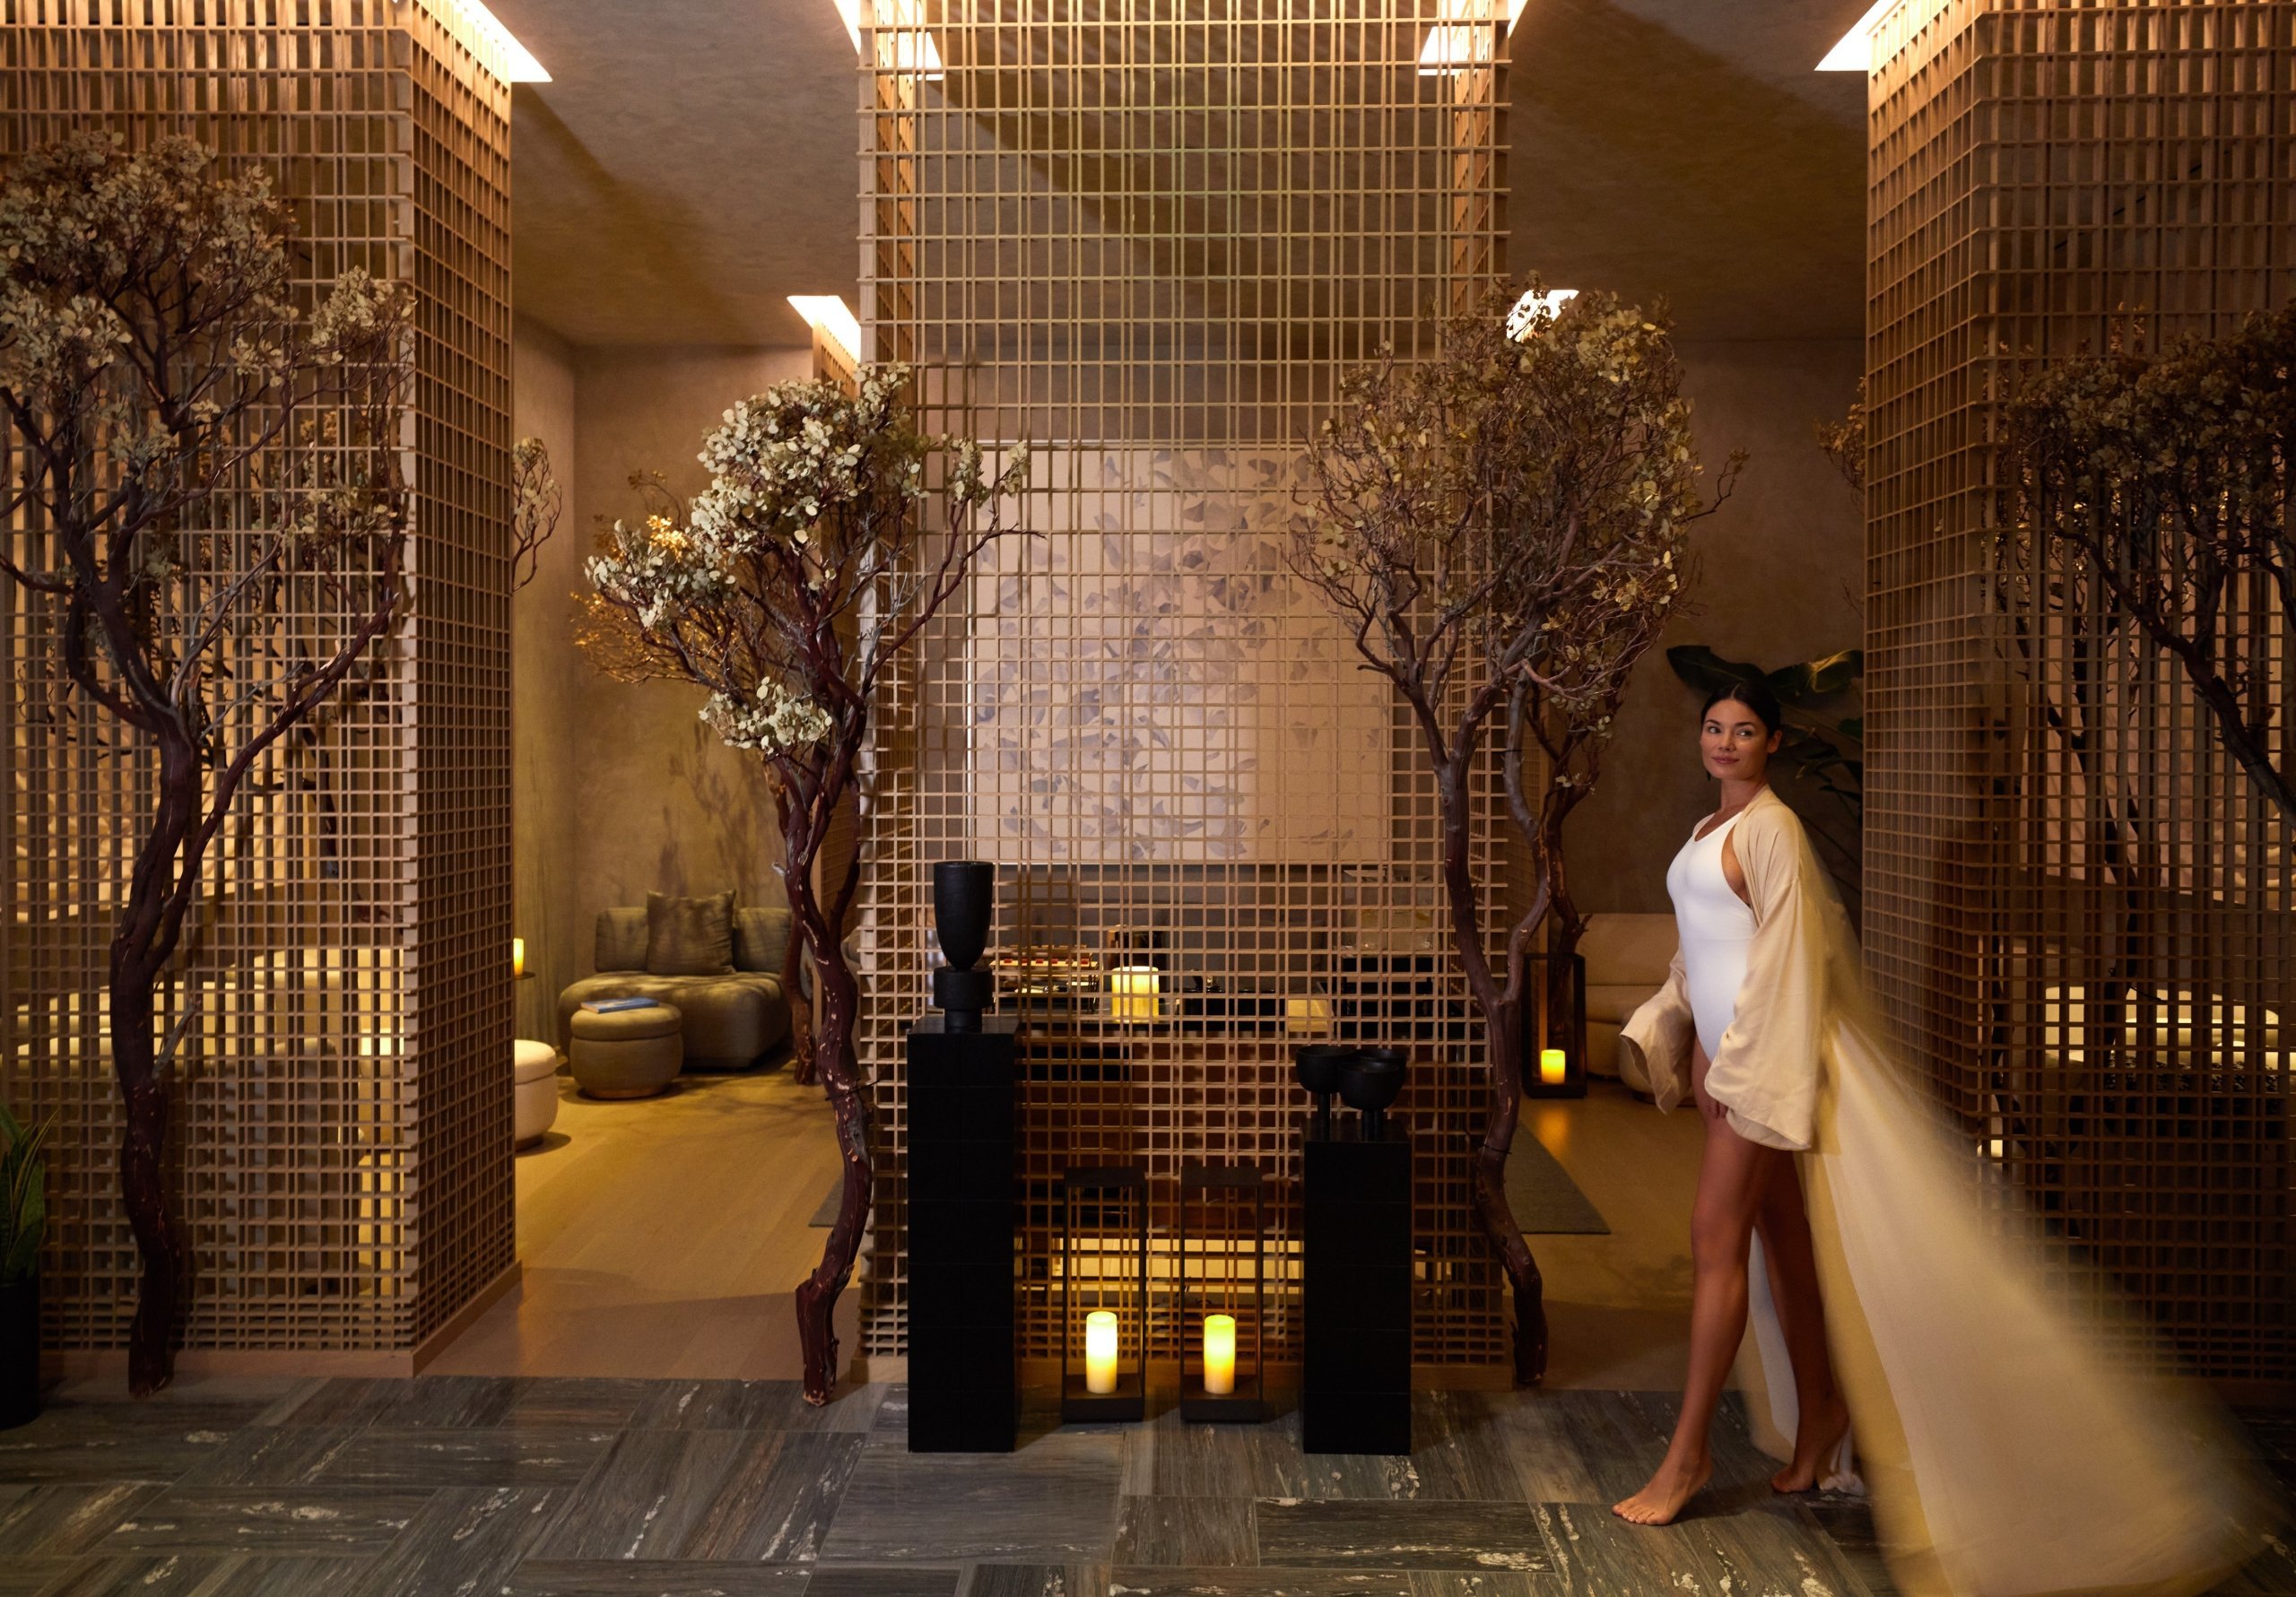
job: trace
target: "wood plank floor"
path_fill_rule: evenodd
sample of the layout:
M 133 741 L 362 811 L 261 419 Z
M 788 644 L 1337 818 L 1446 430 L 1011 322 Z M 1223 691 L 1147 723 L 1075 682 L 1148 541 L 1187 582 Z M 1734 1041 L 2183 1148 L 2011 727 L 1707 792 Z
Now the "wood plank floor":
M 738 1076 L 686 1076 L 658 1098 L 610 1102 L 585 1099 L 561 1072 L 560 1117 L 544 1144 L 517 1158 L 518 1245 L 523 1280 L 430 1365 L 430 1373 L 548 1376 L 674 1376 L 794 1380 L 803 1373 L 788 1295 L 817 1259 L 824 1233 L 807 1223 L 838 1175 L 831 1118 L 817 1089 L 797 1086 L 779 1064 Z M 1682 1381 L 1690 1290 L 1689 1216 L 1702 1134 L 1694 1114 L 1661 1115 L 1613 1084 L 1596 1082 L 1588 1099 L 1528 1106 L 1523 1129 L 1546 1144 L 1605 1217 L 1611 1235 L 1535 1237 L 1531 1241 L 1546 1279 L 1552 1346 L 1549 1386 L 1663 1390 Z M 841 1302 L 840 1345 L 854 1348 L 858 1291 Z
M 413 1381 L 204 1379 L 141 1404 L 93 1384 L 65 1390 L 32 1425 L 0 1434 L 0 1594 L 261 1593 L 277 1597 L 428 1597 L 431 1593 L 774 1593 L 776 1597 L 1888 1597 L 1865 1505 L 1854 1497 L 1778 1497 L 1733 1402 L 1719 1428 L 1717 1483 L 1682 1525 L 1646 1531 L 1615 1522 L 1606 1504 L 1645 1476 L 1664 1448 L 1674 1398 L 1631 1392 L 1424 1393 L 1416 1400 L 1417 1452 L 1405 1459 L 1301 1454 L 1291 1418 L 1257 1427 L 1188 1426 L 1169 1412 L 1142 1426 L 1058 1428 L 1038 1414 L 1012 1455 L 914 1455 L 906 1451 L 906 1389 L 869 1384 L 813 1410 L 789 1382 L 428 1376 Z M 2296 1566 L 2283 1549 L 2270 1554 L 2227 1593 L 2296 1593 Z M 2293 1427 L 2265 1439 L 2285 1469 Z
M 436 1374 L 797 1379 L 802 1371 L 790 1294 L 817 1261 L 825 1233 L 807 1223 L 839 1173 L 832 1118 L 818 1089 L 794 1083 L 783 1063 L 735 1075 L 684 1075 L 657 1098 L 610 1101 L 587 1099 L 561 1072 L 560 1116 L 543 1145 L 517 1156 L 517 1242 L 522 1280 L 427 1367 Z M 848 1289 L 840 1302 L 840 1345 L 855 1348 L 858 1292 Z

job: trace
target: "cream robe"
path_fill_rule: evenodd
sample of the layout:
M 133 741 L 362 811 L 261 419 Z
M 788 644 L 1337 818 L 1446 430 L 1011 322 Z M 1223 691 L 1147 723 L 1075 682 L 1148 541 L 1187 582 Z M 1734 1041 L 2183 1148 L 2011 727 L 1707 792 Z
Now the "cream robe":
M 2257 1551 L 2275 1515 L 2244 1443 L 2212 1401 L 2193 1384 L 2148 1382 L 2126 1375 L 2035 1289 L 2037 1259 L 1987 1230 L 1978 1201 L 1979 1161 L 1876 1039 L 1850 925 L 1793 812 L 1765 787 L 1746 808 L 1732 834 L 1756 922 L 1745 982 L 1706 1081 L 1739 1135 L 1797 1154 L 1815 1244 L 1831 1346 L 1892 1576 L 1913 1597 L 2052 1597 L 2076 1593 L 2181 1593 L 2204 1592 Z M 1687 1098 L 1694 1026 L 1679 953 L 1665 985 L 1622 1028 L 1622 1073 L 1670 1110 Z M 1792 1378 L 1759 1262 L 1749 1276 L 1753 1323 L 1778 1433 L 1762 1438 L 1773 1449 L 1793 1432 Z

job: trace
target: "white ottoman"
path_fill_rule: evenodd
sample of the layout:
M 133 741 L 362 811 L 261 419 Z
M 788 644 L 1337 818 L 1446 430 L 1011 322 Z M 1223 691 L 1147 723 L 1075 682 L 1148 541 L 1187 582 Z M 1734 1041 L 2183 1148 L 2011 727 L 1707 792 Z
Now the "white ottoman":
M 555 1078 L 560 1058 L 555 1048 L 546 1041 L 514 1039 L 514 1146 L 523 1147 L 541 1140 L 554 1122 L 559 1107 L 559 1096 Z

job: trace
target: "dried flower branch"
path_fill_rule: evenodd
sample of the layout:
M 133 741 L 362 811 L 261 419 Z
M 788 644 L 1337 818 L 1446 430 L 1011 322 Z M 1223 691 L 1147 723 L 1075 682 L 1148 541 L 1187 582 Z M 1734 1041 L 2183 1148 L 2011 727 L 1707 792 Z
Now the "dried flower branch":
M 840 939 L 860 883 L 858 851 L 837 881 L 815 883 L 814 864 L 857 780 L 872 703 L 887 668 L 962 584 L 978 552 L 1005 532 L 1002 507 L 1029 486 L 1028 451 L 1013 449 L 995 470 L 977 442 L 923 437 L 909 426 L 903 405 L 906 367 L 864 366 L 850 395 L 827 380 L 787 383 L 735 405 L 705 440 L 700 456 L 711 483 L 684 507 L 648 478 L 649 511 L 639 522 L 616 522 L 586 567 L 596 592 L 586 613 L 585 647 L 618 675 L 684 679 L 707 690 L 700 716 L 730 746 L 756 752 L 770 772 L 784 846 L 780 875 L 814 972 L 813 1066 L 835 1111 L 845 1175 L 842 1199 L 819 1266 L 796 1293 L 809 1400 L 826 1402 L 839 1369 L 832 1312 L 857 1258 L 871 1197 L 872 1133 L 852 1039 L 860 993 Z M 945 471 L 937 489 L 926 471 L 936 456 Z
M 99 713 L 71 724 L 80 736 L 111 720 L 126 733 L 111 745 L 150 765 L 149 812 L 117 818 L 135 829 L 134 858 L 109 950 L 109 1041 L 125 1109 L 121 1170 L 125 1205 L 143 1264 L 129 1350 L 131 1387 L 141 1395 L 168 1384 L 187 1261 L 163 1167 L 174 1065 L 197 1016 L 193 996 L 161 1036 L 160 984 L 179 949 L 219 833 L 259 760 L 331 698 L 402 613 L 406 508 L 398 422 L 413 366 L 412 293 L 353 268 L 302 318 L 291 286 L 285 213 L 261 176 L 214 178 L 208 151 L 180 138 L 131 155 L 102 135 L 83 135 L 21 160 L 0 188 L 0 407 L 13 439 L 4 490 L 13 525 L 37 528 L 0 551 L 0 571 L 56 610 L 61 673 Z
M 2296 657 L 2296 537 L 2292 536 L 2292 503 L 2296 501 L 2296 305 L 2251 317 L 2239 332 L 2220 340 L 2187 339 L 2156 355 L 2124 350 L 2056 364 L 2030 382 L 2008 407 L 2006 434 L 2014 464 L 2013 503 L 1998 551 L 2005 573 L 2030 583 L 2048 554 L 2066 562 L 2065 583 L 2085 587 L 2179 666 L 2209 713 L 2222 744 L 2267 801 L 2296 826 L 2296 771 L 2288 767 L 2288 717 L 2293 710 L 2287 662 Z
M 1350 631 L 1367 666 L 1387 680 L 1410 715 L 1436 772 L 1454 945 L 1488 1033 L 1493 1108 L 1474 1162 L 1474 1201 L 1517 1295 L 1517 1378 L 1540 1379 L 1547 1348 L 1540 1274 L 1504 1196 L 1504 1166 L 1520 1113 L 1524 998 L 1533 942 L 1562 879 L 1561 822 L 1585 791 L 1633 666 L 1657 637 L 1687 578 L 1688 525 L 1720 502 L 1701 498 L 1680 375 L 1663 323 L 1603 293 L 1584 293 L 1562 305 L 1497 294 L 1448 325 L 1442 355 L 1421 366 L 1387 360 L 1344 381 L 1339 407 L 1310 447 L 1315 489 L 1294 540 L 1293 568 L 1319 591 Z M 1532 901 L 1507 933 L 1497 968 L 1481 932 L 1483 886 L 1472 876 L 1468 848 L 1473 770 L 1495 742 L 1502 753 L 1510 817 L 1532 847 L 1540 876 Z M 1535 800 L 1526 788 L 1522 760 L 1533 738 L 1556 755 L 1555 782 Z M 1509 331 L 1509 308 L 1517 303 L 1543 306 Z

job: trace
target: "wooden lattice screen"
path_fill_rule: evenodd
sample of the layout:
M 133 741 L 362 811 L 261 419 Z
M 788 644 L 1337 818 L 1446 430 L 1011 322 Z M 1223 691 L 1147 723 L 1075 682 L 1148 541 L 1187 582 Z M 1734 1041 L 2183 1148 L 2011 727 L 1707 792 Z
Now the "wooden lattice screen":
M 446 0 L 0 0 L 0 160 L 93 126 L 138 143 L 181 132 L 217 150 L 228 168 L 265 167 L 300 224 L 296 270 L 306 295 L 354 265 L 420 289 L 418 377 L 404 439 L 414 499 L 412 613 L 314 740 L 288 739 L 251 780 L 210 868 L 216 903 L 197 965 L 161 996 L 171 1019 L 198 985 L 204 1019 L 181 1072 L 173 1159 L 197 1273 L 183 1336 L 188 1349 L 406 1355 L 511 1265 L 509 765 L 509 91 L 496 46 Z M 22 1111 L 64 1113 L 51 1166 L 50 1241 L 43 1256 L 43 1339 L 50 1348 L 95 1352 L 122 1347 L 134 1300 L 135 1254 L 116 1194 L 118 1113 L 103 1024 L 104 959 L 145 771 L 111 725 L 76 708 L 53 663 L 52 615 L 12 587 L 0 590 L 0 665 L 8 683 L 0 759 L 1 1094 Z M 37 527 L 6 532 L 23 564 L 47 565 Z M 241 673 L 278 669 L 256 639 L 232 664 Z
M 1292 1045 L 1323 1036 L 1396 1040 L 1413 1053 L 1402 1106 L 1418 1147 L 1418 1360 L 1459 1367 L 1507 1362 L 1504 1285 L 1468 1202 L 1466 1156 L 1485 1107 L 1483 1046 L 1444 935 L 1433 784 L 1383 684 L 1357 670 L 1350 641 L 1284 564 L 1301 451 L 1344 369 L 1391 345 L 1405 360 L 1432 351 L 1441 314 L 1467 303 L 1502 271 L 1500 7 L 1447 0 L 1246 0 L 1212 13 L 1143 0 L 1094 6 L 957 0 L 926 10 L 882 0 L 863 65 L 863 319 L 873 357 L 915 362 L 926 426 L 1036 448 L 1028 539 L 998 548 L 918 651 L 918 667 L 885 706 L 869 814 L 872 897 L 861 938 L 871 996 L 862 1057 L 874 1077 L 883 1149 L 867 1285 L 866 1346 L 898 1352 L 903 1341 L 902 1029 L 926 1005 L 930 861 L 979 856 L 1001 864 L 996 945 L 1008 994 L 1025 985 L 1023 1355 L 1058 1358 L 1057 1179 L 1068 1166 L 1140 1162 L 1151 1176 L 1155 1354 L 1180 1351 L 1172 1266 L 1181 1167 L 1203 1159 L 1255 1165 L 1275 1177 L 1268 1354 L 1296 1358 L 1297 1123 L 1306 1103 L 1291 1079 Z M 1502 877 L 1495 767 L 1482 773 L 1473 855 L 1484 881 Z
M 2077 569 L 2005 534 L 1999 408 L 2022 375 L 2072 352 L 2231 329 L 2242 315 L 2296 294 L 2296 5 L 2284 1 L 1907 0 L 1881 29 L 1871 83 L 1866 949 L 1888 1013 L 1990 1163 L 1996 1193 L 2022 1188 L 2038 1221 L 2076 1237 L 2169 1328 L 2182 1356 L 2218 1378 L 2284 1380 L 2294 1376 L 2287 1082 L 2296 1043 L 2296 911 L 2289 833 L 2223 752 L 2180 672 L 2103 614 Z M 2280 696 L 2275 736 L 2296 740 L 2292 643 L 2259 591 L 2243 593 L 2225 621 Z

